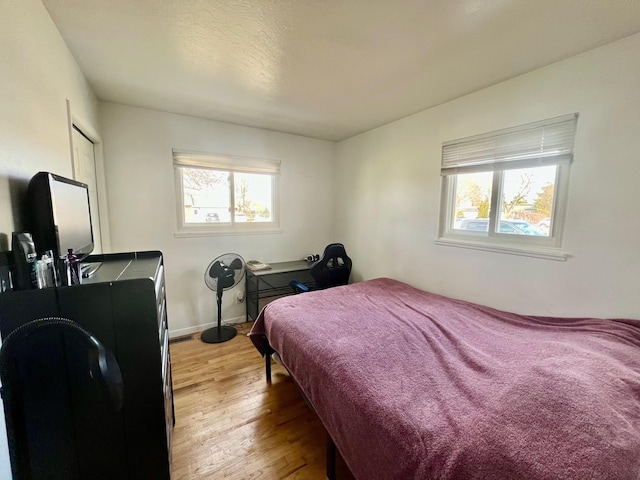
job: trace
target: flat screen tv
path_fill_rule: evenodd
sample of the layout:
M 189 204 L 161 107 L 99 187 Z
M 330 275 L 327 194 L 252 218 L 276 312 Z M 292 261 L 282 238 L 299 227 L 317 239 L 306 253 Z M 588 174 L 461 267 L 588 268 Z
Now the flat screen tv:
M 36 249 L 39 255 L 49 250 L 53 251 L 55 259 L 64 257 L 71 248 L 80 261 L 91 253 L 94 247 L 94 240 L 91 219 L 88 186 L 83 183 L 48 172 L 38 172 L 31 180 L 28 188 L 29 210 L 29 227 L 33 237 Z

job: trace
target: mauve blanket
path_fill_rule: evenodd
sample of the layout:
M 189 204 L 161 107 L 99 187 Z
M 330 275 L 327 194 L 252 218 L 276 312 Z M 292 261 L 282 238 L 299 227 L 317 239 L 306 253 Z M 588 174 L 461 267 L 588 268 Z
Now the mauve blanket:
M 264 352 L 264 334 L 310 401 L 357 480 L 414 479 L 640 479 L 640 320 L 568 319 L 517 315 L 421 291 L 398 281 L 383 278 L 279 299 L 266 306 L 249 334 L 257 348 Z

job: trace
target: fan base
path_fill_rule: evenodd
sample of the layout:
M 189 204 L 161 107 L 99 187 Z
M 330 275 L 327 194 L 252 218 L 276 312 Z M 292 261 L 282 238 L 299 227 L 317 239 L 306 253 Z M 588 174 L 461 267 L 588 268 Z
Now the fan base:
M 235 328 L 227 326 L 222 326 L 220 327 L 213 327 L 206 330 L 202 332 L 201 336 L 201 340 L 206 343 L 221 343 L 230 340 L 236 336 L 237 332 Z

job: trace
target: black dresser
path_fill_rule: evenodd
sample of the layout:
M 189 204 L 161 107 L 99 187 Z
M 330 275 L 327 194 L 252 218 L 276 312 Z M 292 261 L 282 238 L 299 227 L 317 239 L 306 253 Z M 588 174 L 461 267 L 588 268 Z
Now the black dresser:
M 97 338 L 117 359 L 122 374 L 124 389 L 124 402 L 121 411 L 113 411 L 100 404 L 99 395 L 91 393 L 90 380 L 84 385 L 72 378 L 78 363 L 73 360 L 78 348 L 68 339 L 38 338 L 29 346 L 30 378 L 21 379 L 21 394 L 25 399 L 17 416 L 21 433 L 14 440 L 29 451 L 30 479 L 170 479 L 171 431 L 175 423 L 166 308 L 163 259 L 161 253 L 151 251 L 90 256 L 86 262 L 101 262 L 100 268 L 80 285 L 34 290 L 0 293 L 0 333 L 3 339 L 18 326 L 39 318 L 59 316 L 73 320 Z

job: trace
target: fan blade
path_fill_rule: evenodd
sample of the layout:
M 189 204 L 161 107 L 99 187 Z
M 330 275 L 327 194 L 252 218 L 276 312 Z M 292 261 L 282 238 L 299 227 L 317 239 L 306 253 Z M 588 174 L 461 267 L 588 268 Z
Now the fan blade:
M 209 276 L 213 278 L 217 278 L 218 277 L 224 272 L 225 268 L 223 264 L 222 264 L 218 261 L 214 262 L 214 263 L 209 270 Z
M 235 283 L 235 280 L 233 275 L 229 275 L 231 276 L 224 276 L 224 277 L 220 279 L 222 287 L 225 289 L 232 287 Z
M 242 262 L 240 259 L 236 258 L 231 262 L 230 267 L 231 268 L 235 270 L 238 270 L 242 268 Z

